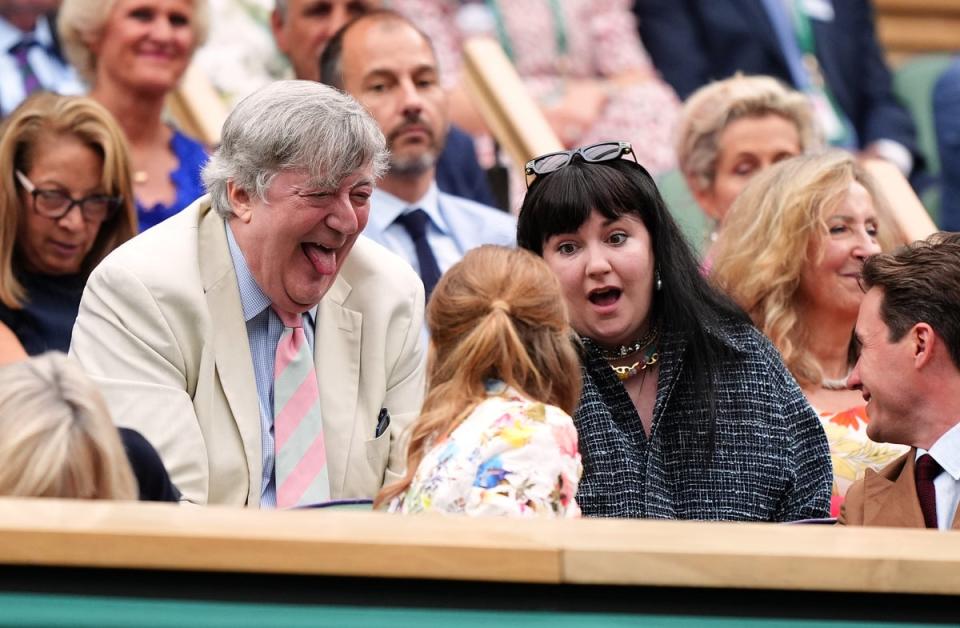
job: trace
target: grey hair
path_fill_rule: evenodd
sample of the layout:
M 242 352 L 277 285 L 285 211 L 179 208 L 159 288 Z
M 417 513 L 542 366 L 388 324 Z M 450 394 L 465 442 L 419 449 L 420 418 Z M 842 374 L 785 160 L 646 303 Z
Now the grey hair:
M 92 85 L 95 78 L 96 59 L 91 49 L 92 44 L 101 39 L 108 20 L 118 0 L 63 0 L 57 12 L 57 27 L 61 44 L 68 61 L 88 84 Z M 194 51 L 205 43 L 209 31 L 210 13 L 208 0 L 192 0 L 194 12 L 191 23 L 195 38 Z
M 288 4 L 287 0 L 275 0 L 275 6 L 274 10 L 279 16 L 282 22 L 286 19 L 288 8 Z
M 764 116 L 770 114 L 779 116 L 793 123 L 797 129 L 802 154 L 816 152 L 823 147 L 823 139 L 806 96 L 786 86 L 775 78 L 764 76 L 746 76 L 739 73 L 732 77 L 707 84 L 688 97 L 681 112 L 676 144 L 677 159 L 681 170 L 700 190 L 707 190 L 712 186 L 716 175 L 717 160 L 720 152 L 719 138 L 729 124 L 743 118 Z
M 211 198 L 213 208 L 224 218 L 233 214 L 226 187 L 229 181 L 262 201 L 274 177 L 282 171 L 305 170 L 311 178 L 309 185 L 322 189 L 335 189 L 347 177 L 368 164 L 372 166 L 374 177 L 379 178 L 386 171 L 388 156 L 385 139 L 377 124 L 363 106 L 347 94 L 313 81 L 287 80 L 269 84 L 240 101 L 224 122 L 221 144 L 203 169 L 202 178 Z

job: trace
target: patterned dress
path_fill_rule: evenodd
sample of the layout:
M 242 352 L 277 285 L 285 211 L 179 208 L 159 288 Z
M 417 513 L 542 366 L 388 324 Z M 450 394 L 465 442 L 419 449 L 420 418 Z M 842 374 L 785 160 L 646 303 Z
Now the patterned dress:
M 868 468 L 878 471 L 908 451 L 909 446 L 874 442 L 866 436 L 866 427 L 869 420 L 865 406 L 861 405 L 839 412 L 819 412 L 820 419 L 828 440 L 833 471 L 833 482 L 831 506 L 831 515 L 837 516 L 844 497 L 851 484 L 857 480 L 861 479 Z
M 407 491 L 392 501 L 388 510 L 401 513 L 435 512 L 462 513 L 475 516 L 554 517 L 577 517 L 581 514 L 574 497 L 582 471 L 576 432 L 571 417 L 556 407 L 529 400 L 501 382 L 491 382 L 488 386 L 488 396 L 445 440 L 435 443 L 422 460 Z
M 493 6 L 501 21 L 492 23 L 488 33 L 502 42 L 530 93 L 545 106 L 554 105 L 567 80 L 606 78 L 634 70 L 652 70 L 651 62 L 640 41 L 630 3 L 626 0 L 563 0 L 557 3 L 559 13 L 553 9 L 551 0 L 499 0 L 485 3 Z M 580 146 L 606 140 L 624 140 L 632 143 L 638 160 L 655 176 L 675 166 L 673 134 L 679 111 L 679 103 L 673 89 L 658 77 L 612 90 L 601 114 L 575 143 Z M 444 83 L 451 86 L 460 83 L 461 51 L 466 35 L 458 16 L 462 3 L 458 0 L 391 0 L 390 6 L 411 18 L 433 41 Z

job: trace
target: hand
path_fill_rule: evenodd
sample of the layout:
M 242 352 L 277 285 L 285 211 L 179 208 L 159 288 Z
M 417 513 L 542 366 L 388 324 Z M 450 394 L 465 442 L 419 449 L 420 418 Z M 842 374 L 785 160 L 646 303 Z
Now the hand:
M 564 94 L 559 104 L 544 110 L 544 114 L 553 129 L 565 146 L 574 147 L 599 117 L 609 98 L 608 90 L 602 81 L 594 80 L 571 80 L 566 83 Z

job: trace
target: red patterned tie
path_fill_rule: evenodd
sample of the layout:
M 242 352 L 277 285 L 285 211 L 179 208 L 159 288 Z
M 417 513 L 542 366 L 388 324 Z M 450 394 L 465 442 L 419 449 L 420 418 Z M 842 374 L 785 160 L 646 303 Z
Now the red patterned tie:
M 274 425 L 276 441 L 276 464 L 277 507 L 284 508 L 329 501 L 330 492 L 317 377 L 312 353 L 302 327 L 302 315 L 273 309 L 285 326 L 276 349 L 274 388 Z
M 916 485 L 917 493 L 924 519 L 927 528 L 938 528 L 937 518 L 936 495 L 934 480 L 942 471 L 941 467 L 929 454 L 924 454 L 917 459 L 916 466 Z

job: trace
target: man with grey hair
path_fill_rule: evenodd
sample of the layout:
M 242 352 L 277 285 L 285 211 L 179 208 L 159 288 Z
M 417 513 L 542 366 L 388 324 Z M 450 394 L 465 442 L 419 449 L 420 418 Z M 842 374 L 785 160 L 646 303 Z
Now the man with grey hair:
M 383 248 L 360 236 L 368 217 L 370 195 L 386 161 L 385 139 L 367 112 L 349 96 L 311 81 L 281 81 L 263 88 L 240 102 L 223 125 L 222 142 L 203 173 L 208 193 L 184 211 L 117 249 L 91 274 L 76 323 L 70 352 L 100 385 L 117 423 L 140 430 L 156 448 L 185 499 L 197 503 L 290 507 L 343 498 L 370 498 L 402 472 L 406 460 L 398 437 L 419 411 L 425 383 L 421 335 L 424 290 L 412 270 Z

